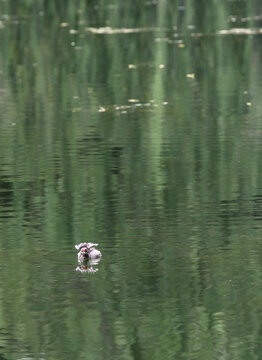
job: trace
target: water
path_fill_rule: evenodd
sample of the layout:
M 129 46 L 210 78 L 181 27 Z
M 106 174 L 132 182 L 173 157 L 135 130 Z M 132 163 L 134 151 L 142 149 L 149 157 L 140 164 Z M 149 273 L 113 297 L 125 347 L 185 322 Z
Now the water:
M 261 249 L 262 203 L 261 159 L 262 110 L 260 97 L 262 80 L 261 65 L 260 4 L 225 1 L 198 5 L 175 2 L 164 7 L 164 2 L 133 2 L 105 4 L 101 1 L 95 5 L 79 2 L 78 6 L 69 1 L 63 3 L 22 1 L 14 8 L 10 0 L 0 3 L 0 310 L 0 359 L 7 359 L 222 359 L 260 359 L 262 342 L 260 334 L 262 315 L 261 299 L 262 293 Z M 101 261 L 79 271 L 74 245 L 83 241 L 98 243 L 103 256 Z

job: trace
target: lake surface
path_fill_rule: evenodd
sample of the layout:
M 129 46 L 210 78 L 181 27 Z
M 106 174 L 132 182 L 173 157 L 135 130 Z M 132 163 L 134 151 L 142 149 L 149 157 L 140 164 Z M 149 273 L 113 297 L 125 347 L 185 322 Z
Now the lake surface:
M 262 346 L 262 73 L 262 48 L 261 44 L 262 8 L 259 2 L 233 1 L 188 2 L 142 1 L 109 2 L 103 1 L 19 1 L 19 5 L 7 0 L 0 4 L 0 359 L 95 360 L 161 360 L 260 359 Z M 103 256 L 100 262 L 79 269 L 74 245 L 81 242 L 98 243 Z

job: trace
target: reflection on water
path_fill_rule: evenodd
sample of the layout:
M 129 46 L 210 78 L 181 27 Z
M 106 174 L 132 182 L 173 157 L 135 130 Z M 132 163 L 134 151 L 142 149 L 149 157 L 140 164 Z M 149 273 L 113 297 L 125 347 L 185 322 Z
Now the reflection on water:
M 32 3 L 23 1 L 14 7 L 9 0 L 0 5 L 0 170 L 0 358 L 5 359 L 236 359 L 258 359 L 260 355 L 262 252 L 261 243 L 262 213 L 261 138 L 262 134 L 260 88 L 261 84 L 260 3 L 253 7 L 245 1 L 209 2 L 201 5 L 172 2 L 164 7 L 162 1 L 103 5 L 100 1 L 95 5 L 79 2 L 79 8 L 65 0 L 62 7 L 49 1 Z M 103 258 L 79 263 L 74 245 L 85 242 L 99 243 Z M 105 29 L 97 33 L 88 29 Z
M 94 273 L 100 270 L 99 269 L 99 268 L 95 266 L 98 265 L 101 259 L 90 259 L 90 260 L 79 263 L 79 264 L 76 269 L 76 271 L 78 271 L 82 273 Z

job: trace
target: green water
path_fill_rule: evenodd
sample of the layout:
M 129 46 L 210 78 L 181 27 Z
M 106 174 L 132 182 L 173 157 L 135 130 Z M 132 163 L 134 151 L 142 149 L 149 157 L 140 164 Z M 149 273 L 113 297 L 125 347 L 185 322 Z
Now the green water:
M 262 151 L 262 50 L 260 33 L 262 8 L 259 1 L 124 1 L 18 1 L 0 1 L 0 359 L 95 360 L 167 360 L 260 359 L 262 346 Z M 79 271 L 74 245 L 84 241 L 98 243 L 103 256 L 100 262 Z M 253 33 L 229 33 L 228 29 L 251 29 Z

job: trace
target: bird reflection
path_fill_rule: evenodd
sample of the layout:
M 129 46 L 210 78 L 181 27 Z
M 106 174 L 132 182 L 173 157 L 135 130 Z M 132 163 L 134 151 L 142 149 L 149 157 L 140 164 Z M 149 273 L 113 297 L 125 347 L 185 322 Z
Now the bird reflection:
M 94 266 L 98 265 L 101 259 L 102 258 L 97 258 L 99 259 L 90 259 L 85 261 L 79 262 L 79 264 L 76 269 L 76 271 L 78 271 L 82 273 L 94 273 L 100 270 Z

